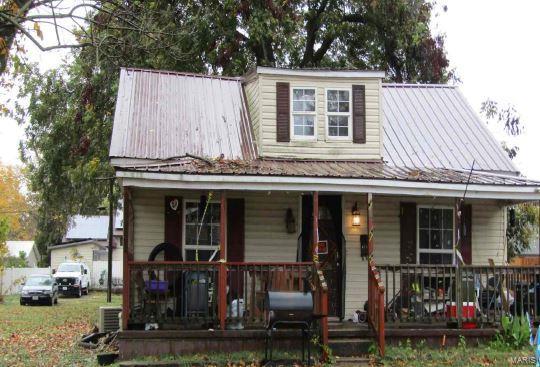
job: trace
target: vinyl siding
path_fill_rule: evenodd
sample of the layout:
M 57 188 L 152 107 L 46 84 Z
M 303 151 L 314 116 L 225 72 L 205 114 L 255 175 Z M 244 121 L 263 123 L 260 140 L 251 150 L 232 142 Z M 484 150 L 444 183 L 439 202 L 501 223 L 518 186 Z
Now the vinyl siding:
M 51 269 L 58 269 L 58 266 L 63 262 L 72 261 L 75 259 L 72 259 L 73 249 L 76 249 L 81 257 L 80 262 L 84 262 L 90 268 L 93 261 L 93 249 L 99 249 L 99 245 L 88 243 L 90 244 L 86 244 L 74 247 L 61 248 L 57 249 L 51 250 Z
M 259 74 L 258 78 L 260 105 L 260 111 L 254 111 L 252 121 L 259 146 L 259 152 L 261 156 L 269 157 L 290 158 L 332 159 L 380 159 L 382 146 L 381 141 L 382 131 L 380 121 L 380 99 L 381 81 L 377 78 L 322 78 L 291 76 L 280 76 Z M 317 114 L 316 123 L 317 141 L 297 141 L 291 136 L 291 142 L 276 142 L 276 82 L 289 82 L 291 87 L 316 87 L 316 110 Z M 326 88 L 350 88 L 354 84 L 363 84 L 366 88 L 366 144 L 353 144 L 352 140 L 346 141 L 328 140 L 326 136 L 326 104 L 325 92 Z M 258 116 L 258 121 L 255 121 L 254 116 Z
M 346 316 L 350 318 L 355 310 L 362 310 L 367 297 L 367 261 L 360 258 L 360 235 L 367 233 L 367 227 L 365 195 L 345 195 L 344 200 L 344 231 L 347 242 L 347 251 L 346 312 Z M 506 259 L 506 242 L 505 238 L 506 216 L 504 206 L 494 200 L 471 200 L 467 202 L 472 204 L 472 262 L 476 265 L 488 265 L 488 259 L 492 258 L 496 264 L 503 264 Z M 455 200 L 442 198 L 374 196 L 374 257 L 377 264 L 400 264 L 400 224 L 399 213 L 401 201 L 415 202 L 419 205 L 443 205 L 453 206 Z M 352 227 L 351 209 L 356 199 L 362 212 L 361 227 Z
M 301 193 L 268 192 L 229 192 L 228 197 L 245 197 L 245 261 L 264 261 L 287 262 L 296 260 L 298 230 L 292 234 L 285 233 L 285 213 L 287 208 L 292 208 L 298 229 L 301 222 L 299 210 Z M 346 241 L 346 267 L 345 306 L 347 319 L 357 310 L 362 309 L 367 298 L 367 261 L 360 258 L 360 235 L 367 233 L 366 202 L 365 194 L 343 195 L 343 231 Z M 134 234 L 135 260 L 146 260 L 153 247 L 163 241 L 164 227 L 164 196 L 169 195 L 177 195 L 187 199 L 198 199 L 203 192 L 135 189 L 133 193 L 134 217 L 135 221 Z M 421 205 L 453 205 L 453 199 L 379 196 L 374 196 L 374 222 L 375 228 L 374 243 L 375 259 L 378 264 L 400 264 L 400 233 L 399 210 L 401 201 L 411 201 Z M 494 200 L 471 200 L 473 207 L 472 255 L 474 264 L 487 264 L 489 258 L 493 258 L 498 265 L 505 261 L 505 234 L 506 220 L 504 207 Z M 361 226 L 353 227 L 351 210 L 356 200 L 362 213 Z M 218 194 L 214 200 L 220 200 Z
M 268 261 L 285 262 L 296 261 L 297 241 L 298 233 L 286 234 L 285 225 L 285 215 L 287 208 L 291 208 L 298 225 L 299 194 L 293 193 L 289 194 L 280 192 L 262 193 L 242 193 L 228 192 L 228 198 L 245 198 L 245 261 Z M 181 196 L 184 200 L 189 199 L 198 200 L 204 192 L 186 191 L 166 191 L 137 189 L 133 191 L 134 223 L 134 260 L 146 260 L 153 247 L 164 241 L 164 196 L 169 195 Z M 215 200 L 219 200 L 219 195 L 215 195 Z
M 257 77 L 253 78 L 255 79 L 250 80 L 244 84 L 244 90 L 246 95 L 248 108 L 249 113 L 253 130 L 255 140 L 259 149 L 262 148 L 259 140 L 261 128 L 260 119 L 261 114 L 261 110 L 260 89 Z

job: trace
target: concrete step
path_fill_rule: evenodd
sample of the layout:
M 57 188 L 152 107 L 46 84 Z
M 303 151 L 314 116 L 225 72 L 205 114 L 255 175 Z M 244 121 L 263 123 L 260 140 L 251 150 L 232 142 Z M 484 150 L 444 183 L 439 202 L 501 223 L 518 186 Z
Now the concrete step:
M 373 332 L 367 328 L 349 327 L 341 328 L 329 328 L 329 338 L 333 339 L 344 338 L 369 338 L 373 337 Z
M 370 359 L 366 357 L 336 357 L 335 361 L 335 365 L 338 366 L 344 367 L 369 366 Z
M 359 356 L 368 355 L 369 349 L 373 342 L 372 339 L 356 338 L 341 338 L 339 339 L 329 339 L 329 348 L 331 349 L 334 356 L 345 357 L 355 357 Z

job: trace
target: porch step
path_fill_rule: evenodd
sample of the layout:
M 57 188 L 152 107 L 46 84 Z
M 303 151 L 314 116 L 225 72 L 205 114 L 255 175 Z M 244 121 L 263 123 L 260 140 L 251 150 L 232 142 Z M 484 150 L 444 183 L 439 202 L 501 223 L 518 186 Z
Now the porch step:
M 329 348 L 331 349 L 334 356 L 345 357 L 357 357 L 367 355 L 369 352 L 370 347 L 373 343 L 372 339 L 360 338 L 343 338 L 335 339 L 333 338 L 329 340 Z
M 335 365 L 337 366 L 348 367 L 365 366 L 369 366 L 370 359 L 366 357 L 336 357 L 335 361 Z

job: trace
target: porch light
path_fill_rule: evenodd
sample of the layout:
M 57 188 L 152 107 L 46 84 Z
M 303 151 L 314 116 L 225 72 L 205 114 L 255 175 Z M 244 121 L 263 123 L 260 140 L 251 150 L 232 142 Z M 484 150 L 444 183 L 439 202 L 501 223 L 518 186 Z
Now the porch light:
M 360 212 L 358 208 L 358 204 L 356 201 L 352 209 L 352 225 L 355 226 L 360 226 L 361 224 L 361 217 Z
M 286 224 L 286 229 L 287 233 L 295 233 L 296 231 L 296 225 L 294 216 L 291 208 L 288 208 L 286 212 L 285 222 Z

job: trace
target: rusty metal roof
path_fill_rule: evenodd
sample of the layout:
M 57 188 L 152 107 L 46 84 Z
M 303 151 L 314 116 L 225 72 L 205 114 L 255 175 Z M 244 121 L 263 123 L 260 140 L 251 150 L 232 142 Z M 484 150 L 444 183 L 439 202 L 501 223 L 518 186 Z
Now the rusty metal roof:
M 205 160 L 189 158 L 182 158 L 167 162 L 117 167 L 117 170 L 160 173 L 224 175 L 255 175 L 301 177 L 361 178 L 362 179 L 396 180 L 422 182 L 441 183 L 467 183 L 469 178 L 469 172 L 465 170 L 458 170 L 429 168 L 419 169 L 415 168 L 397 167 L 380 162 L 345 161 L 339 160 L 296 160 L 274 159 L 257 159 L 252 161 L 232 160 Z M 540 186 L 540 182 L 514 176 L 487 173 L 474 171 L 470 177 L 470 184 L 506 185 L 523 186 Z
M 215 77 L 202 75 L 126 68 L 121 71 L 110 151 L 110 157 L 127 158 L 162 159 L 192 155 L 207 157 L 217 157 L 222 155 L 227 159 L 255 159 L 257 154 L 247 107 L 244 97 L 240 78 Z
M 498 142 L 479 118 L 457 87 L 444 85 L 396 84 L 383 84 L 382 92 L 383 132 L 384 160 L 395 166 L 426 168 L 441 168 L 470 170 L 474 158 L 475 162 L 474 168 L 482 171 L 514 172 L 518 171 Z

